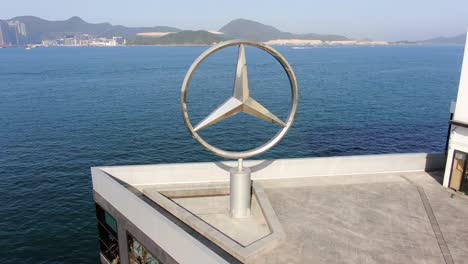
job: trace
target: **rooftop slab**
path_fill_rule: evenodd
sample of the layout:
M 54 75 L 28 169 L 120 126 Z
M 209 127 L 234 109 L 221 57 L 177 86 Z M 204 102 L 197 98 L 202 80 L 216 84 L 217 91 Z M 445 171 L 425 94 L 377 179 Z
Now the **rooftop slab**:
M 274 161 L 267 170 L 273 174 L 269 178 L 263 169 L 253 174 L 254 183 L 262 192 L 284 233 L 284 239 L 280 240 L 273 247 L 249 255 L 240 261 L 246 263 L 450 263 L 465 263 L 468 258 L 468 227 L 468 199 L 463 195 L 454 192 L 441 186 L 441 173 L 428 173 L 424 171 L 428 166 L 419 159 L 428 159 L 423 155 L 405 155 L 372 155 L 367 159 L 363 157 L 342 157 L 335 159 L 308 159 Z M 166 186 L 168 190 L 202 188 L 209 182 L 228 186 L 228 174 L 222 165 L 214 163 L 194 164 L 195 172 L 184 178 L 178 164 L 164 165 L 164 169 L 155 165 L 99 168 L 122 181 L 122 184 L 142 190 L 158 184 Z M 219 213 L 219 202 L 223 203 L 222 199 L 204 208 L 182 198 L 178 205 L 183 205 L 199 219 L 209 224 L 210 219 L 203 219 L 202 214 Z M 289 163 L 293 168 L 290 174 L 278 174 L 277 165 L 284 172 Z M 105 191 L 98 181 L 93 178 L 94 189 Z M 200 234 L 215 243 L 221 242 L 207 234 Z M 350 169 L 347 176 L 343 167 L 334 167 L 340 164 Z M 226 191 L 221 188 L 213 188 L 219 195 Z M 172 181 L 167 175 L 175 176 Z M 334 175 L 331 171 L 339 172 Z
M 307 183 L 296 180 L 284 182 L 265 182 L 265 191 L 286 233 L 287 241 L 279 245 L 275 250 L 265 254 L 258 255 L 247 263 L 446 263 L 443 257 L 419 193 L 415 187 L 400 176 L 412 177 L 409 173 L 403 174 L 386 175 L 386 181 L 376 181 L 379 175 L 356 177 L 339 176 L 332 179 L 323 179 L 329 184 L 311 182 Z M 367 179 L 368 183 L 362 181 Z

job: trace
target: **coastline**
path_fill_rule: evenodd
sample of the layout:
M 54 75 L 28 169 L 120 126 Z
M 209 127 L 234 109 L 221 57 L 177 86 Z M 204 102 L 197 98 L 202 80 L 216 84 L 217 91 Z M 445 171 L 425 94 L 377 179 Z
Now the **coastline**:
M 324 43 L 318 44 L 294 44 L 290 43 L 286 44 L 272 44 L 264 43 L 268 45 L 279 47 L 279 46 L 295 48 L 299 49 L 303 48 L 326 47 L 398 47 L 437 47 L 464 46 L 464 44 L 459 44 L 453 43 L 453 44 L 421 43 L 398 43 L 376 44 L 371 43 L 349 44 L 328 44 Z M 212 44 L 173 44 L 131 45 L 104 46 L 94 46 L 90 45 L 76 46 L 68 46 L 64 45 L 50 46 L 45 46 L 38 44 L 29 45 L 9 46 L 0 46 L 0 49 L 21 48 L 33 49 L 38 48 L 49 48 L 53 47 L 74 48 L 110 48 L 133 47 L 209 47 L 218 43 Z

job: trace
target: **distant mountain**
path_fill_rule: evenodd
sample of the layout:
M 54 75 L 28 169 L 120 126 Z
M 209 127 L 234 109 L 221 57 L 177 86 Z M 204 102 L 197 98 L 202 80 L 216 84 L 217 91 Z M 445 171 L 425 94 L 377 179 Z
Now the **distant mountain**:
M 459 35 L 451 37 L 440 37 L 419 41 L 419 43 L 428 44 L 465 44 L 466 40 L 466 34 L 463 34 Z
M 266 25 L 258 22 L 245 19 L 236 19 L 223 26 L 219 31 L 224 33 L 228 36 L 235 38 L 240 39 L 255 41 L 265 41 L 277 39 L 313 39 L 326 41 L 329 40 L 348 40 L 348 38 L 344 36 L 336 35 L 308 34 L 296 34 L 287 32 L 283 32 L 276 28 L 272 26 Z
M 6 20 L 0 20 L 0 47 L 40 43 L 44 40 L 58 39 L 70 35 L 90 34 L 94 37 L 111 37 L 118 36 L 126 38 L 129 44 L 144 45 L 187 45 L 191 44 L 200 45 L 205 45 L 219 42 L 225 39 L 234 38 L 262 42 L 279 39 L 298 39 L 332 41 L 349 40 L 347 37 L 339 35 L 321 34 L 297 34 L 288 32 L 284 32 L 272 26 L 263 24 L 255 21 L 244 19 L 236 19 L 223 26 L 220 30 L 224 35 L 215 34 L 205 31 L 182 31 L 177 28 L 165 26 L 145 27 L 127 27 L 119 25 L 113 25 L 109 23 L 89 23 L 76 16 L 66 20 L 60 21 L 50 21 L 32 16 L 21 16 Z M 462 34 L 454 37 L 441 37 L 419 41 L 412 42 L 404 41 L 392 42 L 391 44 L 405 45 L 414 44 L 465 44 L 466 38 L 466 34 Z M 148 33 L 150 32 L 169 32 L 173 33 L 157 38 L 158 37 L 139 36 L 138 33 Z
M 6 25 L 15 23 L 19 25 L 24 24 L 26 39 L 17 44 L 39 43 L 43 40 L 50 39 L 62 38 L 66 35 L 75 34 L 90 34 L 96 37 L 107 37 L 120 36 L 129 39 L 135 39 L 137 33 L 150 32 L 176 32 L 181 31 L 176 28 L 163 26 L 149 27 L 137 27 L 133 28 L 117 25 L 112 25 L 109 23 L 100 23 L 96 24 L 88 23 L 82 19 L 76 16 L 64 21 L 50 21 L 32 16 L 20 16 L 8 20 L 0 21 L 0 37 L 3 35 Z M 9 30 L 13 30 L 11 25 Z M 17 27 L 21 28 L 22 26 Z
M 223 41 L 225 38 L 221 35 L 215 34 L 205 31 L 194 31 L 186 30 L 158 37 L 139 36 L 134 40 L 127 43 L 130 45 L 209 45 Z

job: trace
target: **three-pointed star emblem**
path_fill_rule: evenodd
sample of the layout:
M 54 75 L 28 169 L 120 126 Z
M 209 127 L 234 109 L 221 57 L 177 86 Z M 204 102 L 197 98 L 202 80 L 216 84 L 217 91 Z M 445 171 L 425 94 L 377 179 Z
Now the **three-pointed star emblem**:
M 194 131 L 199 131 L 237 114 L 243 112 L 271 123 L 278 125 L 285 128 L 286 124 L 262 105 L 250 96 L 245 50 L 244 44 L 239 45 L 237 66 L 235 79 L 233 96 L 216 109 L 198 124 L 195 126 Z

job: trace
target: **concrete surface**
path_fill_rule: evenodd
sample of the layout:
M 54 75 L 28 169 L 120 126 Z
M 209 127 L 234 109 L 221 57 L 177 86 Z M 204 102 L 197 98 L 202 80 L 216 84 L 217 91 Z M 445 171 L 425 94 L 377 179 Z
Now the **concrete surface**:
M 363 183 L 359 176 L 355 176 L 356 184 L 348 177 L 335 177 L 326 182 L 287 181 L 283 188 L 279 181 L 264 182 L 265 191 L 285 231 L 287 239 L 274 250 L 257 256 L 247 263 L 421 263 L 466 263 L 468 258 L 468 199 L 456 193 L 452 199 L 452 192 L 442 187 L 435 179 L 425 172 L 386 175 L 388 182 L 377 182 Z M 418 189 L 419 186 L 427 196 L 430 208 L 434 213 L 436 222 L 442 233 L 437 237 Z M 378 178 L 378 175 L 371 176 L 367 175 L 363 178 Z M 443 247 L 449 249 L 444 252 Z
M 223 196 L 193 197 L 171 199 L 176 203 L 188 210 L 215 228 L 245 247 L 258 240 L 270 234 L 270 230 L 259 206 L 257 200 L 253 196 L 251 211 L 251 217 L 245 218 L 232 218 L 229 214 L 229 196 Z
M 465 263 L 468 258 L 468 198 L 441 186 L 442 172 L 429 174 L 425 172 L 404 172 L 398 173 L 340 176 L 261 180 L 255 181 L 254 186 L 264 192 L 285 234 L 285 239 L 270 250 L 254 253 L 242 259 L 245 263 L 432 263 Z M 241 245 L 246 246 L 258 237 L 267 237 L 268 229 L 258 229 L 260 218 L 240 223 L 228 218 L 228 197 L 224 195 L 203 197 L 175 197 L 173 201 Z M 218 241 L 225 250 L 232 253 L 225 242 Z M 255 212 L 259 212 L 254 201 Z M 172 191 L 179 195 L 184 192 Z M 212 234 L 206 233 L 208 237 Z
M 455 192 L 449 189 L 441 188 L 440 183 L 442 180 L 442 173 L 437 173 L 432 175 L 437 181 L 430 177 L 425 177 L 425 175 L 417 174 L 413 174 L 411 179 L 418 185 L 423 187 L 431 206 L 449 250 L 454 263 L 468 263 L 468 196 L 461 193 Z

